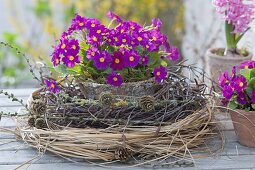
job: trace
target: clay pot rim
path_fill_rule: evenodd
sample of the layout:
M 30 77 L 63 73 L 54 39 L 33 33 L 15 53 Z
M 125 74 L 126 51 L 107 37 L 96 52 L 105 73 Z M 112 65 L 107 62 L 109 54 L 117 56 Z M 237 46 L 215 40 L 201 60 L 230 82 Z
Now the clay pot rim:
M 249 51 L 248 50 L 248 54 L 247 56 L 243 56 L 237 55 L 235 55 L 239 57 L 232 57 L 232 55 L 222 56 L 216 54 L 212 52 L 213 50 L 220 49 L 225 49 L 223 48 L 210 48 L 206 51 L 206 55 L 212 58 L 216 58 L 220 60 L 225 60 L 227 59 L 240 61 L 238 60 L 248 60 L 250 59 L 251 61 L 253 54 Z
M 249 111 L 238 109 L 229 109 L 229 112 L 232 114 L 234 114 L 239 117 L 246 118 L 243 116 L 255 116 L 255 111 Z

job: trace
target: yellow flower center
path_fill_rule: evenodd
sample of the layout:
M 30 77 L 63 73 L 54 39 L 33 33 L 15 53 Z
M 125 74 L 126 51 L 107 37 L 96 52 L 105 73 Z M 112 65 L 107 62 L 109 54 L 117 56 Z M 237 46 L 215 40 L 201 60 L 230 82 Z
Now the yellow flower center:
M 124 29 L 121 29 L 121 33 L 125 32 L 124 31 Z
M 108 38 L 108 42 L 111 42 L 113 40 L 109 39 Z
M 138 39 L 137 37 L 138 41 L 142 41 L 142 37 L 138 37 Z
M 161 74 L 159 70 L 156 74 L 158 76 L 162 75 Z
M 146 45 L 146 48 L 149 48 L 149 45 Z
M 102 63 L 105 61 L 105 58 L 102 57 L 98 60 Z
M 131 44 L 134 45 L 135 44 L 134 41 L 131 41 Z
M 152 39 L 155 41 L 157 40 L 157 39 L 154 35 Z
M 124 44 L 127 40 L 126 39 L 122 39 L 122 41 Z
M 59 64 L 59 59 L 56 59 L 55 62 L 57 64 Z
M 132 56 L 130 56 L 129 59 L 131 62 L 134 61 L 134 57 Z
M 75 51 L 76 48 L 76 45 L 72 45 L 72 47 Z
M 142 58 L 143 63 L 145 60 L 145 58 Z
M 118 41 L 118 38 L 116 37 L 113 38 L 115 39 L 113 40 Z
M 55 88 L 55 84 L 51 83 L 51 87 L 54 88 Z
M 243 87 L 244 83 L 242 82 L 240 82 L 239 85 L 241 87 Z
M 69 60 L 72 61 L 74 60 L 74 57 L 73 56 L 69 56 Z
M 91 27 L 95 27 L 95 24 L 93 23 L 92 22 Z
M 116 77 L 114 77 L 113 80 L 116 81 L 119 79 Z
M 136 28 L 133 26 L 129 27 L 133 30 Z
M 94 56 L 95 54 L 94 50 L 92 53 L 91 51 L 91 55 Z
M 97 33 L 100 34 L 101 32 L 101 30 L 97 30 Z
M 66 47 L 65 43 L 64 45 L 63 43 L 61 46 L 61 49 L 65 49 Z
M 93 41 L 97 41 L 97 38 L 95 36 L 91 39 L 93 39 Z
M 85 23 L 81 22 L 80 21 L 79 26 L 83 26 L 84 24 Z
M 248 66 L 246 64 L 245 69 L 248 69 Z
M 117 64 L 121 62 L 120 61 L 117 57 L 115 60 L 115 64 L 116 62 Z

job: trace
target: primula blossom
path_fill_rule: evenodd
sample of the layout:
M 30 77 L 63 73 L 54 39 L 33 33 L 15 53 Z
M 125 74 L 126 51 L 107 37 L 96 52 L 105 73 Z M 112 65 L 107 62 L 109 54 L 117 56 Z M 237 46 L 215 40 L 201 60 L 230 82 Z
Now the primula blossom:
M 154 75 L 155 80 L 160 83 L 167 78 L 167 69 L 160 64 L 165 63 L 169 64 L 169 61 L 175 61 L 179 59 L 180 54 L 177 47 L 170 45 L 167 36 L 162 33 L 161 30 L 162 23 L 160 19 L 156 18 L 152 19 L 151 25 L 143 26 L 131 20 L 124 20 L 116 14 L 110 11 L 107 15 L 111 20 L 109 26 L 101 23 L 98 19 L 85 17 L 78 14 L 75 15 L 70 26 L 66 31 L 62 33 L 57 45 L 54 46 L 54 50 L 51 55 L 51 59 L 53 66 L 65 65 L 74 74 L 80 70 L 85 71 L 77 75 L 82 76 L 87 75 L 98 78 L 98 75 L 94 76 L 93 74 L 100 74 L 105 77 L 108 84 L 115 86 L 120 86 L 123 81 L 138 81 L 146 79 L 143 76 Z M 84 72 L 89 73 L 84 75 Z M 110 75 L 109 72 L 113 72 Z M 142 74 L 137 76 L 136 74 Z
M 232 74 L 230 74 L 227 72 L 222 73 L 222 74 L 219 78 L 219 85 L 222 91 L 223 99 L 224 103 L 228 103 L 231 102 L 236 104 L 240 106 L 241 108 L 246 107 L 251 107 L 251 104 L 255 104 L 255 91 L 254 84 L 253 80 L 255 77 L 253 74 L 255 71 L 254 63 L 255 61 L 246 61 L 237 66 L 238 67 L 233 67 Z
M 54 93 L 58 93 L 60 90 L 59 86 L 57 85 L 56 81 L 52 80 L 46 80 L 48 79 L 44 80 L 44 84 L 45 84 L 47 89 L 52 92 Z

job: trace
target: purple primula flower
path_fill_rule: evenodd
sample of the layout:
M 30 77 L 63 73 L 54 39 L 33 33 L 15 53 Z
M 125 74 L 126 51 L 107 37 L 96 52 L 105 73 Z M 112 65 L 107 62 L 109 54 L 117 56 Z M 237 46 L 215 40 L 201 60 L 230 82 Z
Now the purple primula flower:
M 119 43 L 117 44 L 125 45 L 130 44 L 130 36 L 128 34 L 124 33 L 120 34 L 118 37 Z
M 126 67 L 130 67 L 133 68 L 137 66 L 140 60 L 140 57 L 137 52 L 138 51 L 132 50 L 128 51 L 127 50 L 124 54 L 124 58 L 125 64 Z
M 252 103 L 255 104 L 255 90 L 253 90 L 252 93 L 251 97 L 252 99 Z
M 234 33 L 243 33 L 248 29 L 249 25 L 252 21 L 254 17 L 255 9 L 255 1 L 253 0 L 213 0 L 213 3 L 216 8 L 217 11 L 224 16 L 223 18 L 229 23 L 231 23 L 234 27 Z
M 248 104 L 247 103 L 247 98 L 245 93 L 243 92 L 239 93 L 237 95 L 237 102 L 242 105 Z
M 123 22 L 121 18 L 117 15 L 111 11 L 110 10 L 107 14 L 108 17 L 113 20 L 114 19 L 118 22 L 120 23 Z
M 107 83 L 114 86 L 121 86 L 121 85 L 123 82 L 123 78 L 121 77 L 122 76 L 114 72 L 111 73 L 111 74 L 107 76 Z
M 44 80 L 44 84 L 46 85 L 47 89 L 54 93 L 56 93 L 60 92 L 60 89 L 56 82 L 57 81 L 51 80 L 46 80 L 48 79 Z
M 141 61 L 143 66 L 147 66 L 147 65 L 149 62 L 149 57 L 147 56 L 142 56 Z
M 124 67 L 124 63 L 123 54 L 119 51 L 118 51 L 114 53 L 113 56 L 113 60 L 111 64 L 111 68 L 114 70 L 122 70 Z
M 223 96 L 228 100 L 230 100 L 232 97 L 234 93 L 234 89 L 230 86 L 224 86 L 223 91 Z
M 56 52 L 53 52 L 51 56 L 52 56 L 51 62 L 52 62 L 54 67 L 55 67 L 59 65 L 61 60 L 60 54 Z
M 167 69 L 161 65 L 160 67 L 154 69 L 153 74 L 155 78 L 155 80 L 159 83 L 160 83 L 166 79 L 167 75 Z
M 80 48 L 78 40 L 74 39 L 70 39 L 72 40 L 69 40 L 68 45 L 68 50 L 67 48 L 68 53 L 72 53 L 73 55 L 77 55 L 79 52 Z
M 221 88 L 225 88 L 224 87 L 229 85 L 230 83 L 230 77 L 228 73 L 228 71 L 226 71 L 220 75 L 219 80 L 219 84 Z
M 69 54 L 64 57 L 63 58 L 62 60 L 65 65 L 70 68 L 72 68 L 76 65 L 74 64 L 80 63 L 81 57 L 77 55 L 74 55 L 70 53 L 71 54 Z
M 110 31 L 103 25 L 97 25 L 93 28 L 95 29 L 90 30 L 90 31 L 89 35 L 92 36 L 97 36 L 95 37 L 100 38 L 108 33 Z
M 91 31 L 91 30 L 95 30 L 99 25 L 101 25 L 100 21 L 98 19 L 92 18 L 87 18 L 85 26 L 87 29 Z
M 129 26 L 130 28 L 129 22 L 125 22 L 127 21 L 123 22 L 119 25 L 116 27 L 116 30 L 117 32 L 122 34 L 123 33 L 127 33 L 129 30 Z
M 240 75 L 241 76 L 236 76 L 233 80 L 232 78 L 231 86 L 238 92 L 244 91 L 244 89 L 245 89 L 247 85 L 246 78 L 244 76 Z
M 149 38 L 150 36 L 150 41 L 156 44 L 157 44 L 161 45 L 163 42 L 163 36 L 160 31 L 156 30 L 152 30 L 151 32 L 150 30 Z
M 134 31 L 139 32 L 140 30 L 141 32 L 142 26 L 137 23 L 133 21 L 128 21 L 129 27 L 129 29 L 132 33 Z
M 149 38 L 147 38 L 145 33 L 141 32 L 136 32 L 132 33 L 132 35 L 134 39 L 132 40 L 136 43 L 134 44 L 139 44 L 145 47 L 146 43 L 147 45 L 148 39 Z
M 174 46 L 171 46 L 169 50 L 166 52 L 171 53 L 166 57 L 169 59 L 173 61 L 177 61 L 180 57 L 180 53 L 178 48 Z
M 238 68 L 241 69 L 251 69 L 255 68 L 255 61 L 245 61 L 241 63 Z
M 87 37 L 87 39 L 88 44 L 98 47 L 96 46 L 99 46 L 100 45 L 102 40 L 101 37 L 97 37 L 97 36 L 93 34 Z
M 103 70 L 108 68 L 109 64 L 112 60 L 112 58 L 110 54 L 106 51 L 101 51 L 100 50 L 99 55 L 97 55 L 93 58 L 94 62 L 93 63 L 96 68 L 100 70 Z
M 159 18 L 156 18 L 152 19 L 152 24 L 156 29 L 160 30 L 162 23 L 162 22 Z
M 108 35 L 107 36 L 106 42 L 110 45 L 113 45 L 111 46 L 115 45 L 115 39 L 117 39 L 117 35 L 116 30 L 110 30 Z
M 94 47 L 90 47 L 87 51 L 87 55 L 86 56 L 89 60 L 93 60 L 94 57 L 99 55 L 99 52 L 98 48 Z
M 68 46 L 69 42 L 69 40 L 63 37 L 60 39 L 60 42 L 57 48 L 55 48 L 59 51 L 57 52 L 63 54 L 67 53 Z
M 70 28 L 71 28 L 72 31 L 74 29 L 79 30 L 83 30 L 85 27 L 86 22 L 86 18 L 81 16 L 77 14 L 76 14 L 74 19 L 72 20 L 72 24 Z

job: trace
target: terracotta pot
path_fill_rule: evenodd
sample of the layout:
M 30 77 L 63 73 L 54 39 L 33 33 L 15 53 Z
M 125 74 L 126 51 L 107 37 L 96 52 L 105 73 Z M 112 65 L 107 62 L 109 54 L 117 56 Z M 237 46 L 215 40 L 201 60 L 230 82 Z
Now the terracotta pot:
M 230 113 L 233 123 L 236 135 L 237 135 L 239 143 L 245 146 L 251 147 L 255 147 L 255 111 L 235 110 L 237 111 L 230 111 Z
M 80 82 L 79 84 L 81 91 L 86 99 L 99 99 L 100 94 L 103 92 L 109 92 L 113 94 L 113 95 L 117 95 L 132 96 L 139 97 L 147 95 L 152 95 L 164 85 L 160 84 L 159 84 L 154 81 L 154 79 L 150 79 L 150 80 L 141 81 L 137 82 L 123 83 L 120 87 L 116 87 L 106 84 L 101 84 L 90 82 Z
M 226 71 L 232 72 L 232 67 L 240 64 L 241 62 L 249 60 L 252 60 L 252 53 L 249 53 L 249 55 L 244 57 L 244 56 L 239 55 L 231 53 L 228 52 L 226 56 L 222 56 L 215 54 L 214 50 L 215 51 L 220 50 L 218 49 L 225 50 L 221 48 L 211 48 L 213 49 L 208 49 L 206 53 L 207 64 L 208 64 L 210 76 L 213 81 L 215 81 L 215 83 L 218 83 L 218 79 L 221 73 L 222 73 Z

